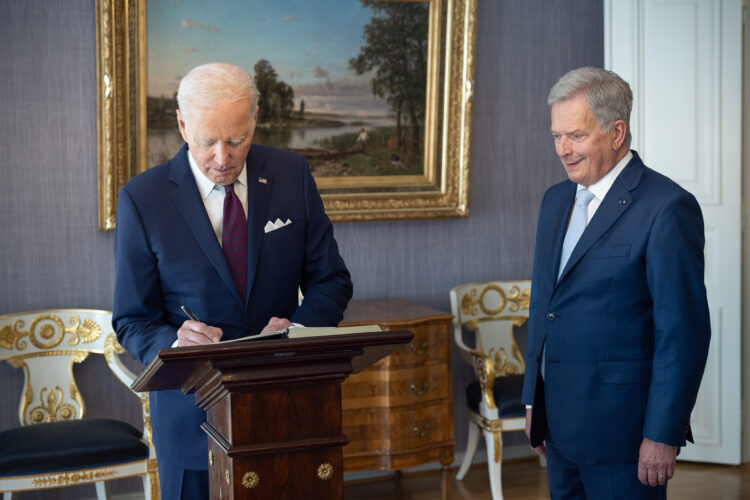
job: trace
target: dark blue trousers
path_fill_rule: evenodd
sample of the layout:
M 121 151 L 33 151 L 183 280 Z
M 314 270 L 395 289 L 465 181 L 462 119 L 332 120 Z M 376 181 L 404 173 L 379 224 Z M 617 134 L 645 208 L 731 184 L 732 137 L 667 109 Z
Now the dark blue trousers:
M 172 467 L 165 465 L 159 464 L 159 475 L 161 496 L 161 500 L 205 500 L 209 499 L 209 479 L 207 470 L 190 470 Z
M 629 464 L 576 464 L 563 457 L 550 440 L 547 433 L 546 447 L 547 453 L 547 469 L 551 500 L 666 500 L 666 486 L 651 487 L 643 485 L 638 479 L 637 463 Z

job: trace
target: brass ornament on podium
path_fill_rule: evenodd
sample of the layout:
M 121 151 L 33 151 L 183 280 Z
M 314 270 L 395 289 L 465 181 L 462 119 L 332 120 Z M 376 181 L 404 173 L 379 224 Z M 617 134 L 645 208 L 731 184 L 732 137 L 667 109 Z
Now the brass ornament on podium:
M 326 462 L 321 464 L 317 469 L 317 473 L 318 477 L 322 480 L 326 480 L 330 479 L 333 475 L 334 469 L 331 464 Z

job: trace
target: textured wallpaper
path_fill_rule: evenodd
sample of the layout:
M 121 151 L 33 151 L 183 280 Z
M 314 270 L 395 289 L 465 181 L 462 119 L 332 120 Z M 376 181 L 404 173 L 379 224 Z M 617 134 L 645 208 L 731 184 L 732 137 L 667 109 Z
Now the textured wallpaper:
M 603 16 L 601 0 L 570 2 L 559 0 L 479 0 L 471 169 L 470 216 L 466 219 L 336 224 L 335 233 L 354 280 L 356 298 L 406 297 L 449 312 L 448 290 L 457 284 L 490 279 L 523 279 L 531 276 L 537 210 L 546 186 L 565 178 L 550 139 L 546 93 L 558 77 L 577 65 L 603 65 Z M 0 0 L 0 253 L 0 313 L 55 307 L 112 308 L 113 269 L 113 234 L 97 232 L 95 35 L 94 0 Z M 119 383 L 97 378 L 106 369 L 103 362 L 88 361 L 76 369 L 82 391 L 89 401 L 88 416 L 122 414 L 138 425 L 138 407 Z M 15 425 L 23 374 L 19 369 L 0 364 L 0 430 Z M 465 448 L 466 432 L 463 389 L 472 373 L 454 354 L 453 373 L 457 454 Z M 43 498 L 93 498 L 93 486 L 64 493 L 46 493 Z M 123 484 L 118 489 L 139 489 L 139 481 Z M 506 440 L 506 446 L 524 442 L 520 436 Z M 34 493 L 21 495 L 21 499 L 38 497 Z M 132 401 L 121 408 L 120 400 Z

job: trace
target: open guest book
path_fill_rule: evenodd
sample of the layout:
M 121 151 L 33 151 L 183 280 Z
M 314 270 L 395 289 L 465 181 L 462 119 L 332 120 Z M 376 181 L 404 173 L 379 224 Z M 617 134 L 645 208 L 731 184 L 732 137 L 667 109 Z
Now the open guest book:
M 379 325 L 364 325 L 345 327 L 299 327 L 285 328 L 285 330 L 262 333 L 257 335 L 247 336 L 235 339 L 220 341 L 219 344 L 244 341 L 254 341 L 287 338 L 306 338 L 323 337 L 336 335 L 362 333 L 382 331 Z

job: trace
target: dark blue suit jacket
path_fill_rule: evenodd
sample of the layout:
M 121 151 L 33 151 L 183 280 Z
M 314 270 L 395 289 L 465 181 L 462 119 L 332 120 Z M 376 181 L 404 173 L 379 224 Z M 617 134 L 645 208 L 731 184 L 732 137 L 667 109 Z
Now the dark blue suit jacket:
M 120 190 L 115 240 L 116 272 L 113 324 L 121 346 L 145 365 L 163 348 L 168 347 L 176 340 L 176 331 L 186 318 L 179 306 L 187 305 L 203 322 L 223 329 L 223 340 L 259 333 L 273 315 L 307 326 L 337 326 L 352 294 L 350 275 L 339 253 L 332 226 L 326 214 L 307 162 L 303 157 L 290 152 L 252 144 L 246 162 L 248 189 L 248 242 L 247 297 L 240 297 L 209 219 L 188 162 L 186 145 L 174 158 L 135 177 Z M 152 423 L 159 460 L 175 467 L 198 470 L 207 468 L 207 437 L 199 428 L 206 413 L 194 406 L 193 396 L 183 396 L 180 391 L 163 391 L 150 394 Z M 279 218 L 292 224 L 265 234 L 264 225 Z M 298 286 L 303 290 L 304 301 L 298 308 Z
M 561 249 L 577 187 L 569 180 L 553 186 L 544 195 L 538 225 L 531 296 L 529 332 L 523 402 L 547 412 L 533 412 L 532 433 L 543 438 L 546 429 L 556 447 L 567 459 L 580 463 L 636 463 L 642 438 L 675 446 L 683 446 L 706 360 L 710 336 L 709 314 L 704 283 L 704 229 L 701 211 L 695 198 L 668 178 L 646 167 L 636 154 L 617 178 L 579 240 L 558 282 Z M 543 344 L 547 343 L 544 384 L 537 383 Z

